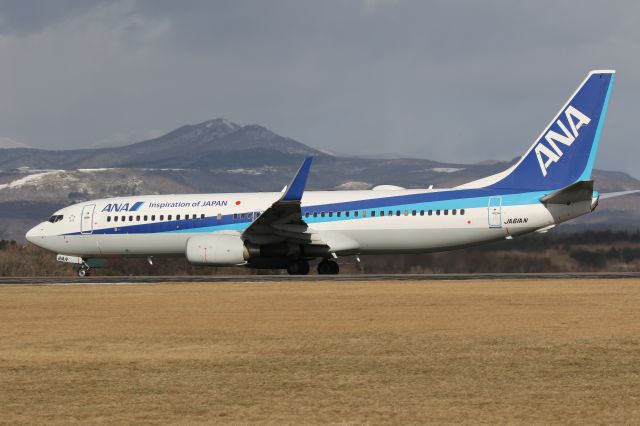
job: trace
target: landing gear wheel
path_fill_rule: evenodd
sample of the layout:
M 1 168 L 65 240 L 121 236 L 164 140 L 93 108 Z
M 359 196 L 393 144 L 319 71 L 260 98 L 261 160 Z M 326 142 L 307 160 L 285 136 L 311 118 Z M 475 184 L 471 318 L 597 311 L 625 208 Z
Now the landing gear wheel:
M 291 262 L 287 268 L 287 272 L 291 275 L 304 275 L 308 274 L 310 269 L 309 264 L 306 260 L 296 260 Z
M 86 276 L 90 275 L 90 267 L 87 266 L 89 265 L 84 264 L 78 268 L 77 273 L 78 277 L 82 278 Z
M 323 260 L 318 264 L 317 268 L 318 274 L 324 275 L 327 274 L 338 274 L 339 272 L 339 266 L 335 261 L 329 260 Z

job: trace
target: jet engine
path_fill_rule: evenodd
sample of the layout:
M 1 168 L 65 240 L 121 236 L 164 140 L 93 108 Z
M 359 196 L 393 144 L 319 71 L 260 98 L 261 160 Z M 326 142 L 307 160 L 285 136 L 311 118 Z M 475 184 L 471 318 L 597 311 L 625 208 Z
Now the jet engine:
M 186 249 L 186 258 L 191 263 L 200 265 L 225 266 L 244 264 L 249 257 L 249 254 L 245 246 L 243 241 L 239 236 L 222 234 L 223 235 L 199 235 L 191 237 L 187 240 Z

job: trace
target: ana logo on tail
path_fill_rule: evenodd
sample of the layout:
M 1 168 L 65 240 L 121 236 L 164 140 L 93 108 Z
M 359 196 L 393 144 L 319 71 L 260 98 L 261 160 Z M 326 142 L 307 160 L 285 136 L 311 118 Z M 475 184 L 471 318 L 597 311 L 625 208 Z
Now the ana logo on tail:
M 544 139 L 546 140 L 548 145 L 545 145 L 542 140 L 535 146 L 535 153 L 543 176 L 547 176 L 547 170 L 552 163 L 556 163 L 563 155 L 562 150 L 558 147 L 557 142 L 570 147 L 579 134 L 578 131 L 583 125 L 588 125 L 591 119 L 571 105 L 565 111 L 565 117 L 570 129 L 559 119 L 555 122 L 563 134 L 561 134 L 553 130 L 549 130 L 545 135 Z M 546 156 L 546 160 L 542 158 Z

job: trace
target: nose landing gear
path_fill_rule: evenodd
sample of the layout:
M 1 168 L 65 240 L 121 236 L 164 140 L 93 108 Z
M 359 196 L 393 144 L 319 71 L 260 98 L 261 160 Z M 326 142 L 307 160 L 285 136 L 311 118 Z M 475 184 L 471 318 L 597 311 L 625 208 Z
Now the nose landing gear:
M 78 277 L 82 278 L 90 275 L 90 267 L 85 263 L 78 268 L 77 273 Z

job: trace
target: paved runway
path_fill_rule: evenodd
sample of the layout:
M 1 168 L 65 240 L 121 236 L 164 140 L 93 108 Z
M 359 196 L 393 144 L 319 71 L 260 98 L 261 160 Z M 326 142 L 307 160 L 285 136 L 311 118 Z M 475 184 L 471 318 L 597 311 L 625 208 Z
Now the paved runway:
M 52 285 L 85 284 L 95 285 L 110 284 L 150 284 L 173 283 L 258 283 L 301 282 L 339 282 L 362 281 L 440 281 L 463 280 L 496 280 L 533 279 L 568 279 L 572 280 L 591 279 L 611 279 L 640 278 L 640 272 L 627 272 L 623 273 L 614 272 L 610 273 L 523 273 L 451 274 L 403 274 L 399 275 L 389 274 L 323 275 L 292 276 L 288 275 L 239 275 L 217 276 L 99 276 L 79 278 L 73 277 L 0 277 L 0 285 Z

